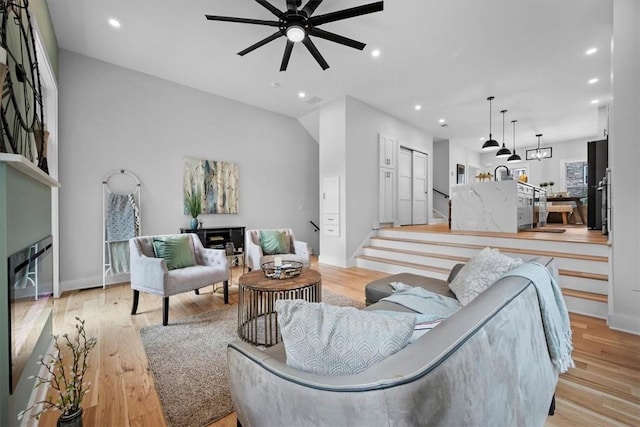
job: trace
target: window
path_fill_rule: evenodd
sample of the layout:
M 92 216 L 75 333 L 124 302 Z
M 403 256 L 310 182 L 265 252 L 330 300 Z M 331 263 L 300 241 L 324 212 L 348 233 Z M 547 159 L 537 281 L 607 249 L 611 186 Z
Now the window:
M 587 173 L 588 167 L 586 161 L 574 161 L 565 163 L 565 174 L 567 194 L 572 197 L 587 197 Z

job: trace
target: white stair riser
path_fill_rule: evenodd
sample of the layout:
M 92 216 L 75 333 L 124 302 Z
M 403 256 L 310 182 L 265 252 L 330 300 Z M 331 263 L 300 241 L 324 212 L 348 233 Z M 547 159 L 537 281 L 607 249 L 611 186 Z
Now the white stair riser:
M 478 253 L 479 250 L 468 248 L 464 248 L 425 243 L 399 241 L 371 238 L 371 245 L 391 248 L 396 249 L 435 253 L 437 254 L 455 256 L 465 257 L 469 258 Z
M 429 253 L 470 258 L 479 252 L 479 250 L 460 247 L 447 246 L 424 243 L 407 242 L 372 238 L 371 241 L 372 246 Z M 563 269 L 583 272 L 588 273 L 608 275 L 608 263 L 604 262 L 570 258 L 555 257 L 556 263 L 559 269 Z M 503 250 L 502 253 L 515 258 L 521 258 L 526 261 L 528 261 L 538 256 L 534 254 L 525 254 Z
M 407 253 L 388 251 L 371 247 L 367 248 L 364 248 L 364 255 L 387 259 L 424 265 L 427 266 L 449 269 L 454 268 L 452 267 L 460 261 L 443 258 L 432 257 Z
M 608 257 L 608 248 L 606 245 L 590 244 L 584 244 L 573 242 L 550 241 L 546 240 L 520 239 L 456 234 L 412 232 L 398 231 L 387 229 L 380 229 L 378 233 L 379 237 L 385 237 L 451 243 L 469 244 L 485 246 L 507 247 L 521 249 L 546 250 L 576 254 L 599 256 Z
M 608 295 L 608 282 L 606 281 L 591 279 L 583 278 L 572 276 L 568 276 L 560 275 L 560 286 L 563 288 L 576 290 L 594 293 L 604 295 Z
M 369 260 L 359 258 L 357 261 L 357 267 L 384 272 L 391 274 L 408 273 L 445 280 L 448 278 L 448 274 L 442 274 L 435 272 L 408 267 Z
M 607 319 L 608 315 L 608 305 L 606 303 L 568 296 L 564 296 L 565 301 L 569 312 L 576 313 L 603 319 Z

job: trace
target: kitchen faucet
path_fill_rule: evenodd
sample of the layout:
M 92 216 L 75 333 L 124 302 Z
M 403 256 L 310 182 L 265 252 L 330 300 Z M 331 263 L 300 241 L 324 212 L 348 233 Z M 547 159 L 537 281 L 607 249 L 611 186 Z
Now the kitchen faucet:
M 503 165 L 498 165 L 494 170 L 494 181 L 497 181 L 497 170 L 501 168 L 503 168 L 506 170 L 507 174 L 507 179 L 511 179 L 509 177 L 509 170 L 507 166 Z

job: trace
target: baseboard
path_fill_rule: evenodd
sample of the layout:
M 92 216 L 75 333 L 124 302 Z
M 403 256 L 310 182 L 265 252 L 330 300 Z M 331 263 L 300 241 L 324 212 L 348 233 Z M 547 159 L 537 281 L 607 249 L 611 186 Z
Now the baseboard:
M 633 316 L 624 315 L 618 314 L 609 314 L 608 319 L 608 326 L 612 329 L 636 335 L 640 335 L 640 318 Z
M 98 287 L 102 286 L 102 276 L 95 276 L 93 277 L 64 281 L 60 280 L 60 294 L 67 291 L 86 289 Z M 111 276 L 107 277 L 105 281 L 106 285 L 111 285 L 130 281 L 130 274 L 121 274 L 119 275 Z

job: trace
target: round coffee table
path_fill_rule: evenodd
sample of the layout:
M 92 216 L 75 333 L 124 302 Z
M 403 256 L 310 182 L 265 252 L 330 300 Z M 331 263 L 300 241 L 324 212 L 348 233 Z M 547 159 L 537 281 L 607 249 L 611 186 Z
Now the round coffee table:
M 321 302 L 321 276 L 319 272 L 304 267 L 297 277 L 281 280 L 267 278 L 261 270 L 255 270 L 241 276 L 238 281 L 238 334 L 240 338 L 255 345 L 271 346 L 279 342 L 280 337 L 275 309 L 275 302 L 279 299 L 303 299 L 309 302 Z

